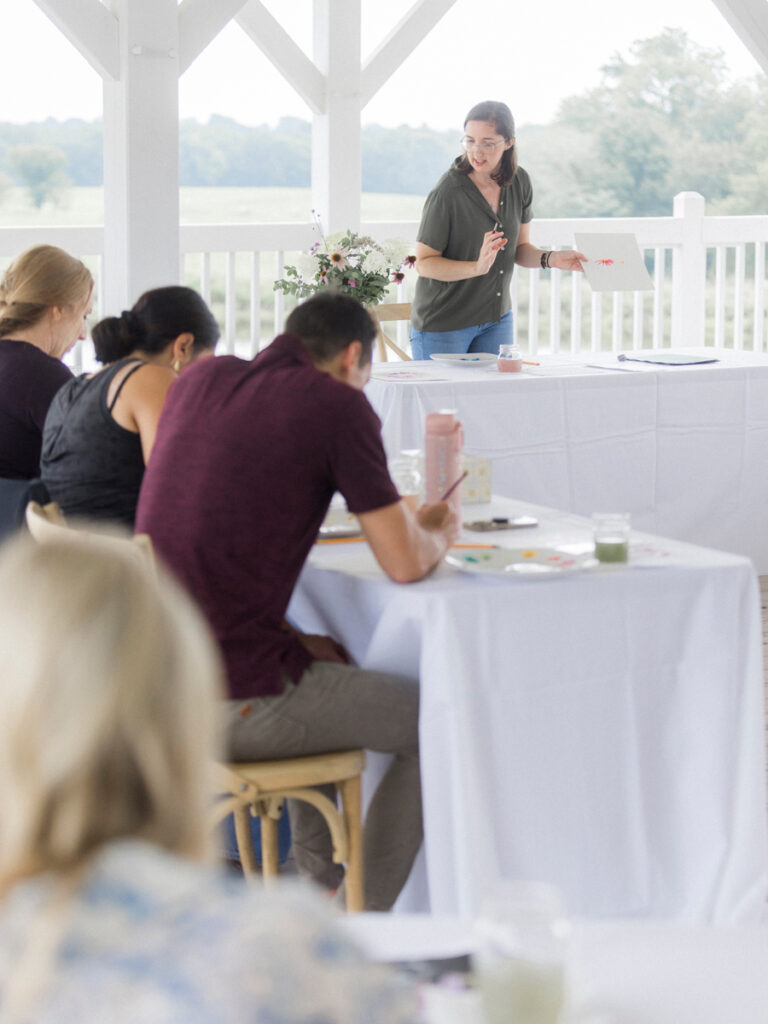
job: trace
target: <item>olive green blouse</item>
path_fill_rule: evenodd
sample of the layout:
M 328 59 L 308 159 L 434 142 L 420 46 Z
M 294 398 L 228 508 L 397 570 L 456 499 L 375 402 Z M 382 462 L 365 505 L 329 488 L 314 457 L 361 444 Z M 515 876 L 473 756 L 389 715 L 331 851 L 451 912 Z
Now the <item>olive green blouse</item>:
M 484 235 L 499 220 L 509 242 L 498 254 L 488 274 L 451 283 L 419 276 L 416 284 L 411 314 L 411 323 L 415 329 L 425 331 L 449 331 L 497 321 L 511 308 L 510 287 L 520 226 L 532 220 L 532 187 L 527 172 L 519 166 L 514 180 L 501 191 L 498 214 L 494 211 L 469 177 L 452 167 L 444 174 L 426 200 L 418 233 L 417 240 L 452 260 L 471 261 L 477 259 Z

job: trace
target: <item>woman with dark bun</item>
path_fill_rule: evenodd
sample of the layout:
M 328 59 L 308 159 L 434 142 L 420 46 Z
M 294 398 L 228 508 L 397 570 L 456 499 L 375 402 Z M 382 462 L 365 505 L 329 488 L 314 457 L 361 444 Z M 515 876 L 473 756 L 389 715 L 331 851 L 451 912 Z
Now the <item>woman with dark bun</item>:
M 512 275 L 516 264 L 524 267 L 581 271 L 586 257 L 580 252 L 541 250 L 531 243 L 532 188 L 529 176 L 517 163 L 514 119 L 507 104 L 487 100 L 471 108 L 464 121 L 463 155 L 457 158 L 426 199 L 417 238 L 416 255 L 417 280 L 411 314 L 411 342 L 413 359 L 427 359 L 434 353 L 498 352 L 500 344 L 514 341 L 510 293 Z
M 24 252 L 9 265 L 0 282 L 0 478 L 26 481 L 39 474 L 42 431 L 48 409 L 56 392 L 72 378 L 72 373 L 62 361 L 64 356 L 86 332 L 85 320 L 91 309 L 93 279 L 89 270 L 81 261 L 56 246 L 38 245 Z
M 99 373 L 80 376 L 61 389 L 51 405 L 44 427 L 41 474 L 52 500 L 56 501 L 66 515 L 121 522 L 132 529 L 142 477 L 153 445 L 166 394 L 179 372 L 202 356 L 212 355 L 219 336 L 218 324 L 202 298 L 189 287 L 169 286 L 145 292 L 130 311 L 103 320 L 91 330 L 97 359 L 107 365 Z

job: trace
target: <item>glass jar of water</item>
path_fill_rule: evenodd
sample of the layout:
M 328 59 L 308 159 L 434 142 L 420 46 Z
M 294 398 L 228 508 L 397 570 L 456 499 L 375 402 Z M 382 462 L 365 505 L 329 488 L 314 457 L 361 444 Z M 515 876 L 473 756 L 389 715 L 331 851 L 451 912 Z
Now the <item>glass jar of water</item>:
M 557 1024 L 564 1008 L 566 996 L 565 961 L 570 927 L 566 918 L 562 898 L 555 886 L 533 882 L 506 881 L 499 883 L 485 901 L 476 925 L 476 950 L 473 956 L 473 971 L 488 1024 Z

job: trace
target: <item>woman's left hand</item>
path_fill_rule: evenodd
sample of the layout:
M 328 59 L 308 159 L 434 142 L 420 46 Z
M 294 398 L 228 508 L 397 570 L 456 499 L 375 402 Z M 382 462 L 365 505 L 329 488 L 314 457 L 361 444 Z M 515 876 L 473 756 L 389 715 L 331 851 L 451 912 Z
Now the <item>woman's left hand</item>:
M 558 250 L 552 252 L 549 258 L 549 267 L 558 269 L 583 272 L 583 263 L 589 260 L 583 253 L 572 250 Z

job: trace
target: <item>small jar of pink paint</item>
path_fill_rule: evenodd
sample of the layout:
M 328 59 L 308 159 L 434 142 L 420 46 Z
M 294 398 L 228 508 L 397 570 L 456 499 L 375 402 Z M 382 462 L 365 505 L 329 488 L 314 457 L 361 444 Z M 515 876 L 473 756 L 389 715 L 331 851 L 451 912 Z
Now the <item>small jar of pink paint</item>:
M 522 369 L 522 353 L 518 346 L 514 344 L 502 344 L 499 349 L 497 364 L 499 372 L 520 372 Z

